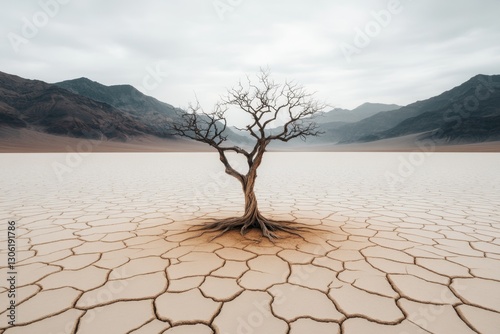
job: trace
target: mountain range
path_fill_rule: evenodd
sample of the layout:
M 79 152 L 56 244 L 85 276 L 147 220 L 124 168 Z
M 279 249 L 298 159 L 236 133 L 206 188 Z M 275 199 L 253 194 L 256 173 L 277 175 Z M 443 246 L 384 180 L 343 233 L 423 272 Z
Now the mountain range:
M 423 133 L 422 139 L 427 138 L 432 138 L 442 143 L 473 142 L 500 140 L 500 123 L 497 122 L 500 115 L 500 75 L 487 76 L 483 75 L 477 75 L 466 82 L 437 96 L 423 101 L 419 101 L 397 109 L 378 113 L 355 123 L 346 125 L 333 131 L 327 129 L 331 138 L 335 138 L 341 143 L 364 142 L 397 137 L 419 133 Z M 480 125 L 489 124 L 488 131 Z
M 53 135 L 63 138 L 81 138 L 127 142 L 147 136 L 164 140 L 174 140 L 164 145 L 173 145 L 175 139 L 169 132 L 169 125 L 185 111 L 146 95 L 129 85 L 106 86 L 86 78 L 82 78 L 51 84 L 36 80 L 30 80 L 0 72 L 0 127 Z M 364 143 L 415 135 L 421 140 L 430 139 L 440 144 L 475 143 L 500 140 L 500 75 L 477 75 L 464 83 L 437 96 L 405 106 L 390 104 L 366 103 L 352 110 L 335 108 L 314 118 L 324 135 L 308 139 L 307 146 Z M 248 137 L 228 128 L 228 135 L 232 142 L 246 144 Z M 0 139 L 4 141 L 13 139 L 0 134 Z
M 79 94 L 76 89 L 62 88 L 70 83 L 50 84 L 36 80 L 29 80 L 0 72 L 0 120 L 2 125 L 19 128 L 26 128 L 39 132 L 70 137 L 94 139 L 114 139 L 125 141 L 135 136 L 150 134 L 158 136 L 168 136 L 167 132 L 163 132 L 153 123 L 154 118 L 145 106 L 143 114 L 135 108 L 142 103 L 133 103 L 141 99 L 144 106 L 154 99 L 146 96 L 129 86 L 116 86 L 116 88 L 102 89 L 103 86 L 85 79 L 77 79 L 72 82 L 73 87 L 92 87 L 87 90 L 88 94 Z M 165 112 L 157 121 L 166 123 L 170 121 L 173 113 L 169 109 L 169 113 Z M 102 95 L 93 97 L 91 92 L 101 89 Z M 107 103 L 111 99 L 119 101 L 120 109 L 112 103 Z M 100 98 L 104 95 L 108 95 L 107 102 Z
M 132 117 L 140 120 L 140 122 L 146 126 L 146 133 L 160 137 L 170 137 L 168 129 L 173 119 L 177 118 L 179 113 L 183 111 L 159 100 L 145 95 L 130 85 L 124 85 L 106 86 L 86 78 L 78 78 L 80 79 L 69 80 L 57 83 L 55 85 L 75 94 L 81 95 L 96 101 L 108 104 L 122 111 Z

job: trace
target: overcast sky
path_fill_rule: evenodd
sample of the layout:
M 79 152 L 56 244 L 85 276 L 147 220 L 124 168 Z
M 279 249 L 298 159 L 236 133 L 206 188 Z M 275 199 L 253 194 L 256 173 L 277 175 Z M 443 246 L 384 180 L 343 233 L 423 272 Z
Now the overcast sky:
M 317 97 L 334 107 L 353 108 L 365 102 L 395 103 L 403 105 L 434 96 L 459 84 L 477 74 L 500 74 L 500 0 L 464 0 L 446 1 L 424 0 L 345 1 L 325 0 L 147 0 L 140 1 L 96 0 L 62 0 L 16 1 L 0 0 L 1 43 L 0 70 L 27 78 L 53 82 L 82 77 L 86 77 L 107 85 L 130 83 L 147 94 L 178 107 L 184 107 L 197 96 L 203 105 L 212 105 L 227 88 L 235 85 L 244 75 L 257 72 L 260 67 L 269 67 L 277 79 L 293 79 L 312 91 L 317 91 Z

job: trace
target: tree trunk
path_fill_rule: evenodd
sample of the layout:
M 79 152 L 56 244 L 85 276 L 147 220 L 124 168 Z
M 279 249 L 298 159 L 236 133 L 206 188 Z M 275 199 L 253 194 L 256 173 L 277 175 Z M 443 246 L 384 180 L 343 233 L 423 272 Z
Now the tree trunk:
M 245 198 L 245 208 L 244 212 L 243 219 L 248 222 L 248 226 L 251 226 L 257 223 L 257 219 L 260 215 L 258 208 L 258 204 L 256 196 L 254 190 L 255 178 L 254 176 L 253 180 L 249 180 L 243 185 L 243 189 Z
M 248 173 L 243 183 L 243 190 L 245 198 L 245 206 L 244 215 L 238 219 L 240 219 L 239 225 L 241 234 L 244 235 L 248 229 L 254 227 L 259 229 L 262 231 L 262 235 L 271 239 L 277 237 L 274 232 L 278 230 L 287 231 L 291 231 L 285 222 L 274 221 L 266 218 L 261 214 L 258 208 L 258 204 L 254 189 L 255 181 L 257 176 L 256 169 L 254 169 Z

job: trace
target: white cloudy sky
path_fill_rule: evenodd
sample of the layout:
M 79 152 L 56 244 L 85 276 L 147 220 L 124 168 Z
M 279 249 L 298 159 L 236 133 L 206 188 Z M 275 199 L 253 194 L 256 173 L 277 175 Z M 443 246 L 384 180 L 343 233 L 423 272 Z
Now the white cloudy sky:
M 1 8 L 0 71 L 28 78 L 55 82 L 84 76 L 107 85 L 128 83 L 161 100 L 183 108 L 197 95 L 203 105 L 212 105 L 226 88 L 232 86 L 245 75 L 257 72 L 260 67 L 269 67 L 277 79 L 294 79 L 316 93 L 318 97 L 334 107 L 353 108 L 364 102 L 374 102 L 406 104 L 436 95 L 465 81 L 476 74 L 500 74 L 500 0 L 463 0 L 447 1 L 425 0 L 359 0 L 355 1 L 317 0 L 159 0 L 128 1 L 110 0 L 46 0 L 20 1 L 0 0 Z M 348 62 L 340 46 L 355 45 L 356 31 L 370 29 L 369 45 L 360 47 Z M 401 4 L 382 27 L 377 26 L 373 12 L 387 11 L 390 2 Z M 160 70 L 159 82 L 155 86 L 147 74 L 154 69 Z M 37 31 L 29 30 L 29 24 L 39 24 Z M 45 9 L 51 16 L 44 14 L 41 3 L 49 4 Z

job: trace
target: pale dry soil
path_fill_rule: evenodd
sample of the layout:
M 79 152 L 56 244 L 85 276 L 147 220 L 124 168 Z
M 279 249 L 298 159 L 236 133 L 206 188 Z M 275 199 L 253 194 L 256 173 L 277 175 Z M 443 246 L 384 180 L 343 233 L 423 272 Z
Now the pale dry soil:
M 195 232 L 194 227 L 212 218 L 222 218 L 241 214 L 243 199 L 238 183 L 224 174 L 215 154 L 91 154 L 71 162 L 66 154 L 5 154 L 1 156 L 0 197 L 1 242 L 0 275 L 0 333 L 168 333 L 208 334 L 265 333 L 281 334 L 320 333 L 497 333 L 500 326 L 500 154 L 437 154 L 418 157 L 402 153 L 271 153 L 266 156 L 257 181 L 257 194 L 262 212 L 270 218 L 285 219 L 310 227 L 301 237 L 286 236 L 272 243 L 253 230 L 243 238 L 236 230 L 210 242 L 212 235 Z M 7 305 L 6 231 L 8 220 L 16 220 L 17 246 L 17 326 L 9 328 L 4 310 Z M 399 182 L 392 182 L 388 174 L 400 177 Z M 58 172 L 61 164 L 69 168 Z

